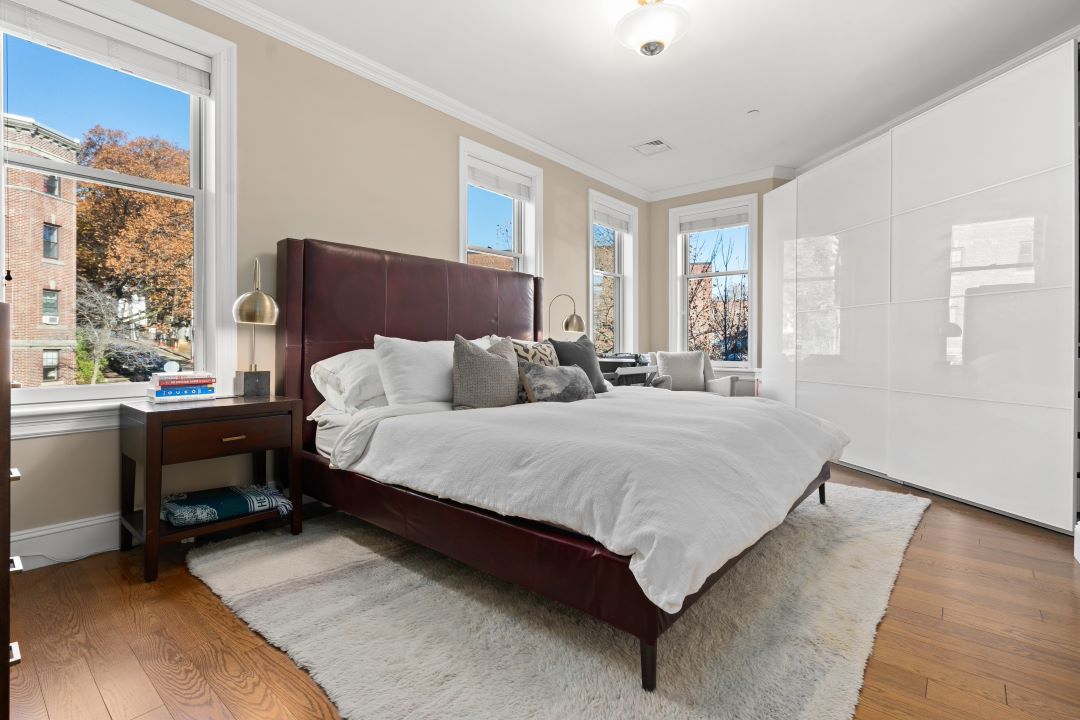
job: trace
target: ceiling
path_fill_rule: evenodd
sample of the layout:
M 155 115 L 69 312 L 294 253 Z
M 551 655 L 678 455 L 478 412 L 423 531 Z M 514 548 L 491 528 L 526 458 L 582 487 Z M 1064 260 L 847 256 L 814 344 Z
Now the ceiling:
M 666 0 L 684 7 L 692 16 L 689 33 L 660 56 L 647 58 L 623 48 L 612 31 L 619 18 L 638 5 L 631 0 L 254 0 L 254 4 L 607 173 L 649 198 L 776 166 L 797 168 L 1080 23 L 1080 0 Z M 675 149 L 653 157 L 641 157 L 630 146 L 656 138 L 665 140 Z

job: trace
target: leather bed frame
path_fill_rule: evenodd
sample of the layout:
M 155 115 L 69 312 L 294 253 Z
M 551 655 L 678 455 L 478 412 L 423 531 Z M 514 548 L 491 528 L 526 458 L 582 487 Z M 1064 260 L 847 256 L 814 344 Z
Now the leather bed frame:
M 305 416 L 323 401 L 310 378 L 310 368 L 316 362 L 348 350 L 373 347 L 375 334 L 427 341 L 494 334 L 528 340 L 542 339 L 542 279 L 523 274 L 316 240 L 285 239 L 278 243 L 277 290 L 282 310 L 276 345 L 277 394 L 302 399 Z M 315 423 L 304 421 L 302 467 L 304 493 L 345 512 L 475 568 L 589 614 L 640 639 L 642 688 L 653 690 L 656 683 L 656 643 L 660 635 L 750 549 L 726 563 L 674 615 L 662 611 L 646 598 L 629 569 L 629 558 L 612 553 L 592 539 L 543 524 L 500 515 L 381 482 L 356 473 L 331 468 L 327 459 L 314 450 Z M 792 509 L 817 489 L 822 503 L 829 472 L 827 463 Z

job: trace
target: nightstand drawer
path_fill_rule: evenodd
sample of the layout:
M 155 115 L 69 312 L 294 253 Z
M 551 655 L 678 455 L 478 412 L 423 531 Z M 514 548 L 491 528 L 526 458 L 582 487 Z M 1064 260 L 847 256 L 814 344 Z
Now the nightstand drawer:
M 291 416 L 286 414 L 167 426 L 163 428 L 162 464 L 170 464 L 258 451 L 289 447 L 291 440 Z

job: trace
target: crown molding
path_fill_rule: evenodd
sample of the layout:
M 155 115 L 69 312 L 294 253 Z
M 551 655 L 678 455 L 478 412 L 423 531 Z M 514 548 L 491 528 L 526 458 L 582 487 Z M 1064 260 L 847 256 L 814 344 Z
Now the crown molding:
M 649 191 L 593 165 L 473 108 L 321 35 L 257 6 L 249 0 L 193 0 L 195 3 L 391 90 L 576 171 L 646 202 L 651 199 Z
M 796 174 L 800 175 L 835 158 L 860 145 L 895 128 L 900 125 L 934 108 L 1024 64 L 1068 42 L 1080 39 L 1080 24 L 1005 62 L 986 72 L 908 111 L 805 163 L 797 168 Z
M 651 203 L 730 187 L 746 183 L 771 179 L 792 180 L 796 175 L 796 171 L 792 168 L 781 166 L 769 166 L 758 170 L 735 174 L 696 183 L 679 186 L 651 193 L 649 199 Z

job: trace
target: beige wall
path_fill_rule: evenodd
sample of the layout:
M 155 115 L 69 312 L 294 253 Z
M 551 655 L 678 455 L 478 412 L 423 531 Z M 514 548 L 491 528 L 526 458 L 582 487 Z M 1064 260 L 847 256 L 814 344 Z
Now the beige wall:
M 648 228 L 649 208 L 644 202 L 230 20 L 186 0 L 140 0 L 144 4 L 236 43 L 238 52 L 238 278 L 240 290 L 249 287 L 252 261 L 258 255 L 264 266 L 264 289 L 275 293 L 275 244 L 283 237 L 311 237 L 454 260 L 459 256 L 458 222 L 459 136 L 464 136 L 544 168 L 544 269 L 546 298 L 568 292 L 585 308 L 587 245 L 587 190 L 594 188 L 639 207 L 641 228 Z M 117 433 L 97 432 L 13 442 L 13 459 L 27 479 L 13 487 L 13 531 L 116 512 L 119 508 Z M 167 476 L 168 484 L 191 489 L 209 481 L 247 481 L 247 462 L 232 460 L 212 468 L 206 462 L 183 467 Z M 260 332 L 256 359 L 262 368 L 274 367 L 273 333 Z M 247 334 L 241 334 L 239 362 L 245 365 L 248 355 Z
M 643 305 L 649 329 L 645 334 L 652 344 L 647 350 L 668 350 L 670 325 L 669 290 L 670 269 L 669 264 L 669 211 L 673 208 L 743 195 L 758 194 L 758 229 L 757 240 L 760 259 L 760 250 L 763 209 L 762 195 L 787 181 L 778 179 L 768 179 L 655 202 L 650 205 L 651 222 L 647 234 L 649 241 L 648 255 L 645 262 L 649 270 L 646 287 L 641 288 L 642 297 L 648 298 L 648 303 Z M 755 272 L 755 308 L 760 308 L 761 264 L 759 260 Z M 760 330 L 760 311 L 753 320 Z M 760 358 L 760 345 L 757 349 Z
M 448 259 L 458 258 L 458 139 L 462 135 L 544 168 L 544 269 L 546 298 L 569 292 L 584 309 L 587 289 L 587 190 L 594 188 L 639 207 L 638 261 L 640 268 L 638 350 L 665 349 L 667 342 L 667 226 L 670 207 L 772 189 L 782 181 L 765 181 L 649 204 L 368 81 L 185 0 L 139 0 L 145 4 L 238 44 L 238 282 L 247 289 L 253 259 L 258 256 L 264 265 L 264 288 L 275 294 L 275 243 L 283 237 L 313 237 Z M 26 479 L 12 487 L 13 527 L 15 531 L 116 512 L 119 508 L 117 432 L 111 431 L 22 440 L 13 443 L 13 460 Z M 166 473 L 166 491 L 250 481 L 248 459 L 234 458 L 176 467 Z M 257 361 L 264 368 L 274 367 L 273 333 L 261 332 L 258 338 Z M 240 364 L 247 361 L 246 334 L 239 340 Z

